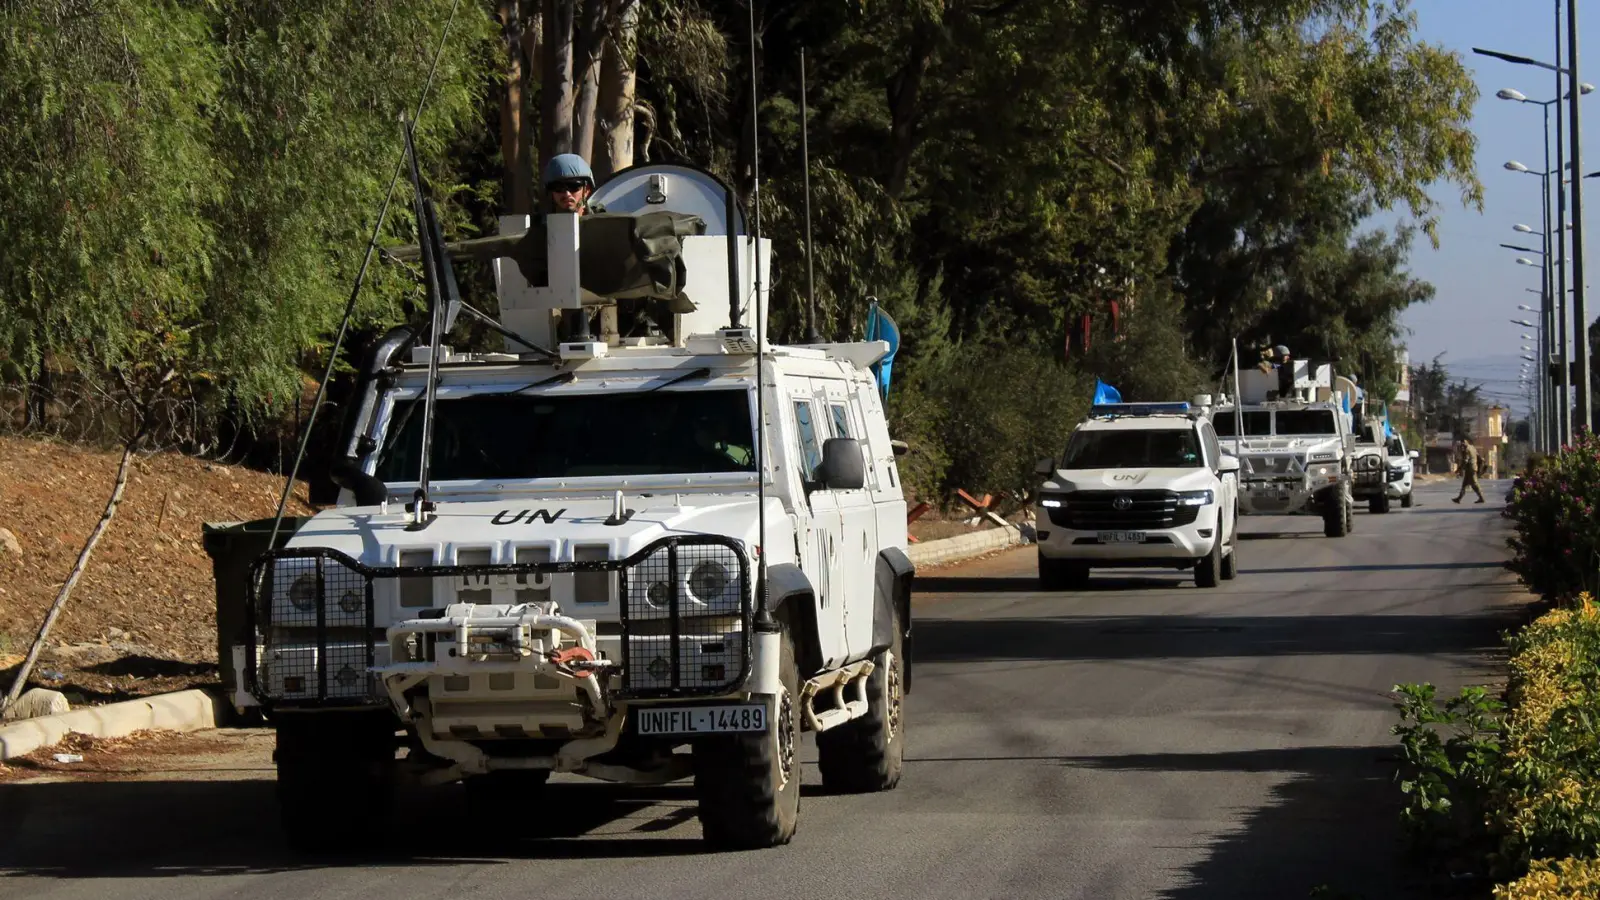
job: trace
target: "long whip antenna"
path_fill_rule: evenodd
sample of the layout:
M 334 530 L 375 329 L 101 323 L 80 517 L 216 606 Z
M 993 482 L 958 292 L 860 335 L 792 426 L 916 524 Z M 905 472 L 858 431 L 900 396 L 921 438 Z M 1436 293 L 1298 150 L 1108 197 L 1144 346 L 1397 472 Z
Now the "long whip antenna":
M 372 257 L 391 205 L 395 187 L 405 166 L 408 150 L 404 147 L 396 163 L 376 222 L 342 316 L 323 376 L 320 382 L 288 477 L 279 501 L 268 544 L 269 549 L 274 548 L 292 490 L 308 447 L 313 428 L 346 335 Z M 432 86 L 443 52 L 462 0 L 455 0 L 443 29 L 411 122 L 419 120 Z
M 811 194 L 809 173 L 808 124 L 808 108 L 807 101 L 805 51 L 803 46 L 800 50 L 801 123 L 804 182 L 804 207 L 807 271 L 807 343 L 816 344 L 822 342 L 816 326 L 816 301 L 814 283 L 814 261 L 811 216 Z
M 767 469 L 764 371 L 765 333 L 766 316 L 762 296 L 760 257 L 761 223 L 758 127 L 759 105 L 759 89 L 757 77 L 757 41 L 754 12 L 755 0 L 749 0 L 749 22 L 751 89 L 751 138 L 753 189 L 752 283 L 754 290 L 756 349 L 757 437 L 758 563 L 760 590 L 758 616 L 764 624 L 767 617 L 767 574 L 765 485 Z

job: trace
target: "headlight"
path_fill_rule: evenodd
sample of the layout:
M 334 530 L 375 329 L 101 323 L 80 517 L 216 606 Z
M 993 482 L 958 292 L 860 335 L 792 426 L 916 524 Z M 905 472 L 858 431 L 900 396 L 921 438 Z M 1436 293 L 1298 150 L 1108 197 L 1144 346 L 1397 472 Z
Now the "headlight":
M 1310 458 L 1314 461 L 1331 461 L 1337 459 L 1337 453 L 1333 452 L 1317 452 L 1311 454 Z
M 646 592 L 646 600 L 653 607 L 660 609 L 666 608 L 670 601 L 670 586 L 664 581 L 658 581 L 649 585 Z
M 315 608 L 318 594 L 318 577 L 313 573 L 301 575 L 292 582 L 288 592 L 289 599 L 294 607 L 301 611 L 310 611 Z
M 1214 495 L 1211 490 L 1184 491 L 1178 494 L 1178 505 L 1183 506 L 1190 506 L 1195 507 L 1209 505 L 1214 502 Z
M 689 577 L 689 588 L 697 600 L 709 604 L 719 601 L 730 580 L 727 568 L 720 561 L 704 560 L 695 565 Z
M 1312 471 L 1314 477 L 1322 478 L 1334 476 L 1335 472 L 1334 467 L 1326 465 L 1320 465 L 1315 467 Z

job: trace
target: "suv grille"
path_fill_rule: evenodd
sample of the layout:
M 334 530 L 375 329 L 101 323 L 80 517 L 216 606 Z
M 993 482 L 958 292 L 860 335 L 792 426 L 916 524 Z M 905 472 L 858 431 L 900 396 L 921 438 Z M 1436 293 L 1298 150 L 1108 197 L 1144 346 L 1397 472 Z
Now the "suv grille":
M 1192 524 L 1198 516 L 1199 506 L 1179 506 L 1177 493 L 1165 490 L 1136 490 L 1132 491 L 1080 491 L 1063 496 L 1065 506 L 1048 509 L 1052 525 L 1075 530 L 1146 530 L 1172 528 Z M 1118 503 L 1119 498 L 1126 498 L 1127 503 Z

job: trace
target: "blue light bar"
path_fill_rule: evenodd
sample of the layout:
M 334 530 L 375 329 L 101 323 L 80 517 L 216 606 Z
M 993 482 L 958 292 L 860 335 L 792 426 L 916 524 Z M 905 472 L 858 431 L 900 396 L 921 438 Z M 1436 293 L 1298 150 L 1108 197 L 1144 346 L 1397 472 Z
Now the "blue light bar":
M 1187 415 L 1191 408 L 1189 402 L 1174 402 L 1130 403 L 1114 403 L 1096 404 L 1091 407 L 1091 416 L 1137 416 L 1160 415 Z

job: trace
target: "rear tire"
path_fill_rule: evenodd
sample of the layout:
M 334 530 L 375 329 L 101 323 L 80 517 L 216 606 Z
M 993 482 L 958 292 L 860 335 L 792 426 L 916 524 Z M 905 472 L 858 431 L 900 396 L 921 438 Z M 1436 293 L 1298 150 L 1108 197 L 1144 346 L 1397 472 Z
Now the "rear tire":
M 1209 554 L 1195 565 L 1195 581 L 1197 586 L 1203 588 L 1214 588 L 1218 586 L 1222 576 L 1223 562 L 1223 546 L 1220 535 Z
M 868 711 L 865 716 L 817 734 L 818 763 L 823 783 L 828 790 L 844 793 L 868 793 L 894 789 L 902 775 L 904 750 L 903 684 L 903 636 L 897 612 L 892 623 L 894 636 L 890 648 L 874 657 L 875 667 L 867 682 Z
M 799 681 L 792 635 L 785 624 L 780 633 L 780 678 L 784 691 L 777 699 L 776 709 L 767 734 L 701 738 L 693 748 L 694 785 L 699 801 L 698 813 L 706 844 L 719 849 L 761 849 L 789 843 L 797 829 L 802 771 L 799 755 L 800 732 Z

